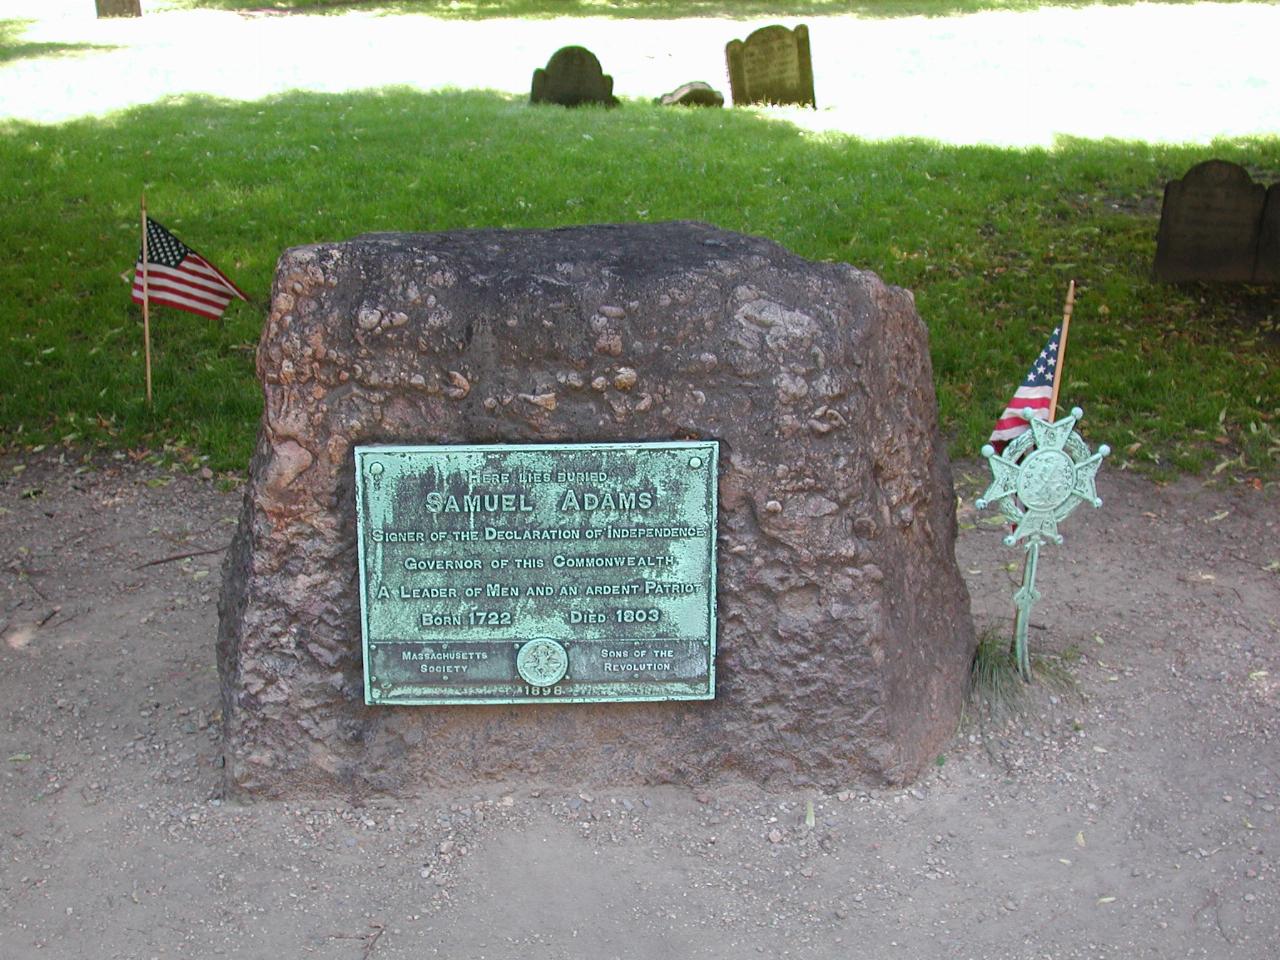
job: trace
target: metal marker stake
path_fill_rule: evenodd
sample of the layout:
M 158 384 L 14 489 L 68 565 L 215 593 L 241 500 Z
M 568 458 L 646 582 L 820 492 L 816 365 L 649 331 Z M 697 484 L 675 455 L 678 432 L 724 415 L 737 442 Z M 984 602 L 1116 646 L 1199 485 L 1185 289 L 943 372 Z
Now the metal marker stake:
M 1096 473 L 1111 449 L 1103 443 L 1094 454 L 1074 428 L 1084 413 L 1078 406 L 1062 419 L 1052 423 L 1034 417 L 1030 411 L 1022 411 L 1031 428 L 1010 442 L 1001 455 L 988 443 L 981 451 L 992 471 L 993 481 L 975 506 L 980 510 L 993 505 L 1013 524 L 1013 531 L 1003 539 L 1010 548 L 1025 538 L 1026 562 L 1022 584 L 1014 597 L 1016 609 L 1014 649 L 1019 671 L 1024 680 L 1031 680 L 1027 639 L 1031 608 L 1041 596 L 1035 585 L 1040 545 L 1047 540 L 1060 545 L 1063 539 L 1057 525 L 1083 502 L 1098 508 L 1103 504 L 1096 491 Z
M 1020 675 L 1025 679 L 1030 679 L 1029 655 L 1027 642 L 1031 608 L 1041 595 L 1035 586 L 1041 540 L 1037 537 L 1029 541 L 1026 547 L 1026 554 L 1022 584 L 1014 596 L 1014 602 L 1016 607 L 1014 649 L 1017 664 Z

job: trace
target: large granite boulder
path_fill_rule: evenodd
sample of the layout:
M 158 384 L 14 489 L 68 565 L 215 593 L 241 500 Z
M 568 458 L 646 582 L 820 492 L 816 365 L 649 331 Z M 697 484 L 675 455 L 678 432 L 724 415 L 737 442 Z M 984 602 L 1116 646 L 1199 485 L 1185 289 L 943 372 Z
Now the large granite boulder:
M 234 791 L 268 794 L 415 790 L 505 777 L 552 783 L 696 782 L 739 777 L 770 786 L 902 782 L 914 777 L 954 730 L 974 644 L 967 594 L 954 559 L 954 492 L 937 422 L 926 333 L 909 293 L 845 264 L 809 262 L 770 242 L 692 222 L 545 230 L 366 235 L 349 242 L 293 248 L 282 255 L 257 361 L 267 400 L 237 535 L 225 563 L 218 646 L 228 781 Z M 622 441 L 716 438 L 720 443 L 718 692 L 714 701 L 585 705 L 370 707 L 363 700 L 352 448 L 355 444 Z

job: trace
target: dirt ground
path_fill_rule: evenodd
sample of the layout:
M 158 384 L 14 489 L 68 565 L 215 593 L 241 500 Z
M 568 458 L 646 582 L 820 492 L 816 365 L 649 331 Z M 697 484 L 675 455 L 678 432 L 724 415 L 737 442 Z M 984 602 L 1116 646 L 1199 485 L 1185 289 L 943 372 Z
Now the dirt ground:
M 214 641 L 221 549 L 229 541 L 240 496 L 210 480 L 122 460 L 46 452 L 0 465 L 0 958 L 167 958 L 624 958 L 765 956 L 835 958 L 1275 958 L 1280 940 L 1280 489 L 1205 476 L 1164 486 L 1104 467 L 1101 510 L 1082 509 L 1063 525 L 1068 544 L 1045 550 L 1031 644 L 1075 680 L 1075 691 L 1038 682 L 1021 717 L 966 722 L 929 772 L 911 789 L 767 793 L 748 787 L 559 790 L 528 783 L 489 784 L 399 801 L 243 804 L 222 799 Z M 971 506 L 985 469 L 969 463 L 956 469 L 962 496 L 960 555 L 979 622 L 1007 628 L 1014 554 Z

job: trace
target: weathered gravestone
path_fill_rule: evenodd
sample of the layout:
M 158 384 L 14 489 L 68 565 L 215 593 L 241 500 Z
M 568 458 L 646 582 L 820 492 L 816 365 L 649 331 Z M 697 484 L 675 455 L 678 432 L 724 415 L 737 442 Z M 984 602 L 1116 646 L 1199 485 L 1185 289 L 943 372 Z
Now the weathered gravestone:
M 140 17 L 142 13 L 139 0 L 95 0 L 97 18 L 130 17 Z
M 689 106 L 723 108 L 724 100 L 723 95 L 708 84 L 702 81 L 693 81 L 684 84 L 657 99 L 658 104 L 666 106 Z
M 1267 191 L 1263 185 L 1254 182 L 1243 167 L 1223 160 L 1209 160 L 1193 167 L 1179 180 L 1173 180 L 1166 185 L 1158 233 L 1154 272 L 1157 279 L 1166 282 L 1200 281 L 1255 282 L 1260 236 Z
M 588 49 L 578 46 L 567 46 L 555 52 L 545 68 L 535 69 L 532 80 L 530 103 L 552 103 L 569 107 L 587 104 L 599 104 L 609 107 L 617 107 L 618 101 L 613 95 L 613 77 L 604 74 L 599 61 Z
M 1274 183 L 1268 189 L 1259 234 L 1258 247 L 1253 282 L 1260 284 L 1280 285 L 1280 183 Z
M 808 27 L 800 24 L 793 31 L 778 24 L 757 29 L 744 40 L 731 40 L 726 47 L 726 58 L 734 106 L 754 104 L 794 104 L 816 106 Z
M 692 222 L 544 230 L 375 235 L 288 250 L 281 258 L 257 361 L 266 404 L 237 534 L 225 562 L 218 645 L 227 777 L 232 790 L 271 795 L 369 790 L 399 792 L 499 778 L 565 783 L 700 782 L 735 777 L 777 786 L 901 782 L 913 777 L 953 732 L 975 640 L 964 586 L 954 561 L 954 493 L 937 421 L 926 335 L 910 294 L 844 264 L 809 262 L 765 241 Z M 699 477 L 718 456 L 715 699 L 695 702 L 556 704 L 554 689 L 511 706 L 366 706 L 361 656 L 360 557 L 380 540 L 411 541 L 415 569 L 452 560 L 455 578 L 416 581 L 393 565 L 392 591 L 421 581 L 487 594 L 482 611 L 519 610 L 486 599 L 503 586 L 493 567 L 534 556 L 518 542 L 476 553 L 469 543 L 437 544 L 432 530 L 357 525 L 357 445 L 366 487 L 392 461 L 380 445 L 584 444 L 717 440 L 718 450 L 675 466 Z M 643 589 L 646 572 L 581 569 L 591 549 L 571 541 L 545 569 L 549 587 Z M 491 475 L 460 478 L 459 500 L 478 483 L 511 499 L 471 503 L 479 525 L 505 526 L 542 487 L 495 467 Z M 412 596 L 403 600 L 422 615 L 419 648 L 436 651 L 434 616 L 472 615 L 465 601 Z M 576 511 L 601 484 L 592 471 L 574 468 Z M 541 677 L 555 684 L 563 653 L 540 643 Z M 663 562 L 667 532 L 648 530 L 638 550 Z M 579 627 L 566 616 L 557 638 L 572 660 Z M 637 497 L 624 524 L 645 530 L 648 504 Z M 600 598 L 582 608 L 609 614 L 617 601 Z

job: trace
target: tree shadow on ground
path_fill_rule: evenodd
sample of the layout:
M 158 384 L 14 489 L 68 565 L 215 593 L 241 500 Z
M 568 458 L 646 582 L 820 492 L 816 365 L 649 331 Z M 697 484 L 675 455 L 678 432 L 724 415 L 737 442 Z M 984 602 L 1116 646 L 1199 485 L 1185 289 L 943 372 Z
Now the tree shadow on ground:
M 23 20 L 0 20 L 0 64 L 26 59 L 91 51 L 101 51 L 118 49 L 114 46 L 83 43 L 37 42 L 24 42 L 20 39 L 33 21 Z

